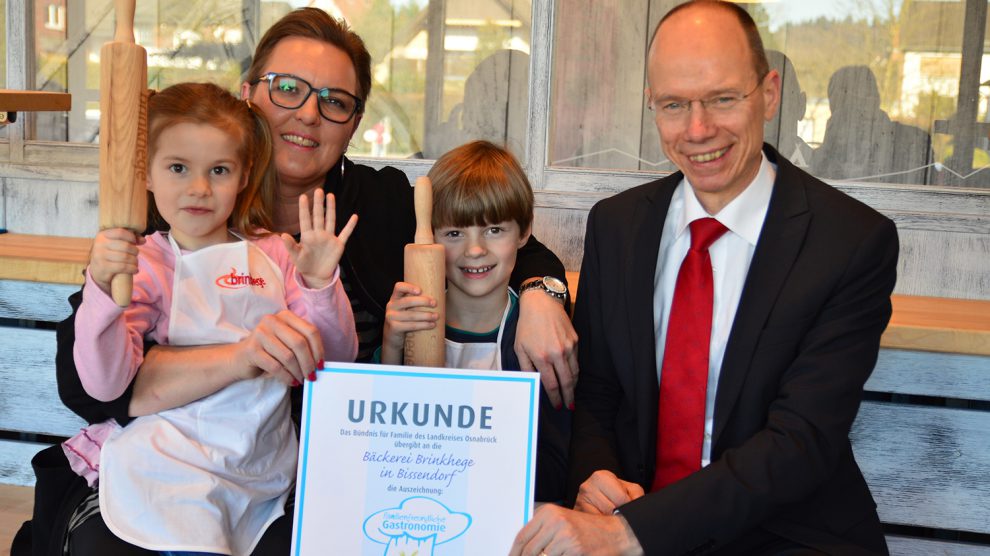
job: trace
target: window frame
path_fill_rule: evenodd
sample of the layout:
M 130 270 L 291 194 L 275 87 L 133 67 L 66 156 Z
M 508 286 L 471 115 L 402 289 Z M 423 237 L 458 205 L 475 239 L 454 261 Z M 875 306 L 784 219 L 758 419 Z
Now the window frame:
M 537 209 L 588 211 L 597 201 L 620 191 L 663 177 L 666 173 L 618 170 L 550 167 L 548 163 L 551 76 L 553 64 L 553 44 L 556 2 L 552 0 L 534 0 L 532 4 L 529 97 L 530 115 L 522 164 L 533 186 Z M 841 190 L 865 202 L 895 220 L 900 229 L 990 235 L 990 189 L 887 184 L 867 182 L 833 182 L 825 180 Z M 98 145 L 24 140 L 25 118 L 19 118 L 17 123 L 7 126 L 8 137 L 0 142 L 0 177 L 18 177 L 94 183 L 98 180 Z M 33 62 L 32 31 L 32 0 L 7 0 L 7 87 L 13 89 L 25 89 Z M 355 157 L 356 161 L 375 167 L 392 166 L 404 172 L 412 180 L 427 173 L 433 160 L 397 159 Z M 255 25 L 260 11 L 257 0 L 246 4 L 247 13 L 253 13 Z

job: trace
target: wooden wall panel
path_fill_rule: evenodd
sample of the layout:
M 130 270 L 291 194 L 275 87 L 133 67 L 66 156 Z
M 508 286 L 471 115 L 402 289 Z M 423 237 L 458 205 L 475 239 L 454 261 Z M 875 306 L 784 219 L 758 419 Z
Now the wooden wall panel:
M 9 231 L 28 234 L 83 237 L 95 235 L 98 228 L 98 190 L 96 181 L 85 183 L 56 180 L 11 177 L 1 178 L 4 182 L 3 187 L 6 210 L 6 226 Z
M 914 230 L 899 228 L 901 245 L 896 292 L 900 294 L 972 299 L 990 299 L 990 234 L 978 234 Z
M 990 299 L 990 234 L 979 234 L 914 230 L 899 228 L 901 246 L 896 293 L 914 295 L 968 299 Z M 585 209 L 571 208 L 555 208 L 540 204 L 534 226 L 536 236 L 559 256 L 568 270 L 579 270 L 580 266 L 587 213 Z M 541 199 L 553 198 L 551 194 L 540 194 Z M 584 195 L 574 194 L 574 198 L 583 199 Z M 592 201 L 580 201 L 584 205 Z
M 583 251 L 583 242 L 587 217 L 587 212 L 579 210 L 538 208 L 535 215 L 534 226 L 534 233 L 538 239 L 554 251 L 564 264 L 567 270 L 579 270 Z
M 842 184 L 840 188 L 894 218 L 899 228 L 901 247 L 897 294 L 974 299 L 990 299 L 990 195 L 960 192 L 949 194 L 940 191 L 898 190 Z M 537 216 L 533 227 L 537 237 L 557 253 L 568 270 L 579 270 L 587 212 L 597 201 L 625 188 L 649 181 L 656 175 L 620 173 L 599 175 L 555 173 L 548 182 L 533 175 L 534 186 L 537 190 Z M 53 179 L 19 176 L 1 178 L 5 199 L 8 230 L 20 233 L 88 237 L 95 234 L 97 225 L 97 188 L 95 182 L 69 181 L 59 174 Z M 405 168 L 413 179 L 423 168 L 416 167 Z

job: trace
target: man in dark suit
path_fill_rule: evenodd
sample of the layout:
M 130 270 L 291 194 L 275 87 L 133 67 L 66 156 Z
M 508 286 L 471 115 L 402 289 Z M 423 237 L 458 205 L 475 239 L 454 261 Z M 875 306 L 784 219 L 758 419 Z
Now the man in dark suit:
M 701 0 L 676 7 L 661 21 L 649 50 L 647 95 L 666 154 L 682 172 L 599 202 L 589 216 L 575 317 L 582 374 L 577 386 L 569 483 L 577 492 L 575 510 L 543 505 L 517 537 L 511 554 L 533 556 L 620 554 L 883 554 L 887 551 L 872 497 L 853 457 L 848 435 L 879 349 L 879 339 L 890 318 L 898 248 L 896 229 L 890 220 L 796 168 L 763 141 L 763 122 L 773 117 L 780 98 L 780 76 L 769 68 L 754 22 L 735 4 Z M 704 269 L 681 281 L 690 258 Z M 704 246 L 694 242 L 708 229 L 718 229 Z

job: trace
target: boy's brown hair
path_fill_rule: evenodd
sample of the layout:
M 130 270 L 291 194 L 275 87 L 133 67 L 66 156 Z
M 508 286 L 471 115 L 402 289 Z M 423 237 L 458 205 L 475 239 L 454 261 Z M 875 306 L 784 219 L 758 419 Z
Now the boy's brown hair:
M 487 141 L 474 141 L 455 148 L 437 159 L 428 175 L 433 185 L 433 204 L 432 225 L 434 229 L 446 226 L 483 226 L 512 220 L 518 224 L 522 235 L 528 232 L 533 219 L 534 196 L 531 187 L 525 174 L 513 155 L 506 150 Z

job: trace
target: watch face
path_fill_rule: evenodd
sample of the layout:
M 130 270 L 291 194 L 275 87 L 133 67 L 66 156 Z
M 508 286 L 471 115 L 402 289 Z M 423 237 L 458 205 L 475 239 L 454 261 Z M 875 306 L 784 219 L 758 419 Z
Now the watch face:
M 566 294 L 567 290 L 566 285 L 560 280 L 552 276 L 548 276 L 543 278 L 543 283 L 549 291 L 557 294 L 562 295 Z

